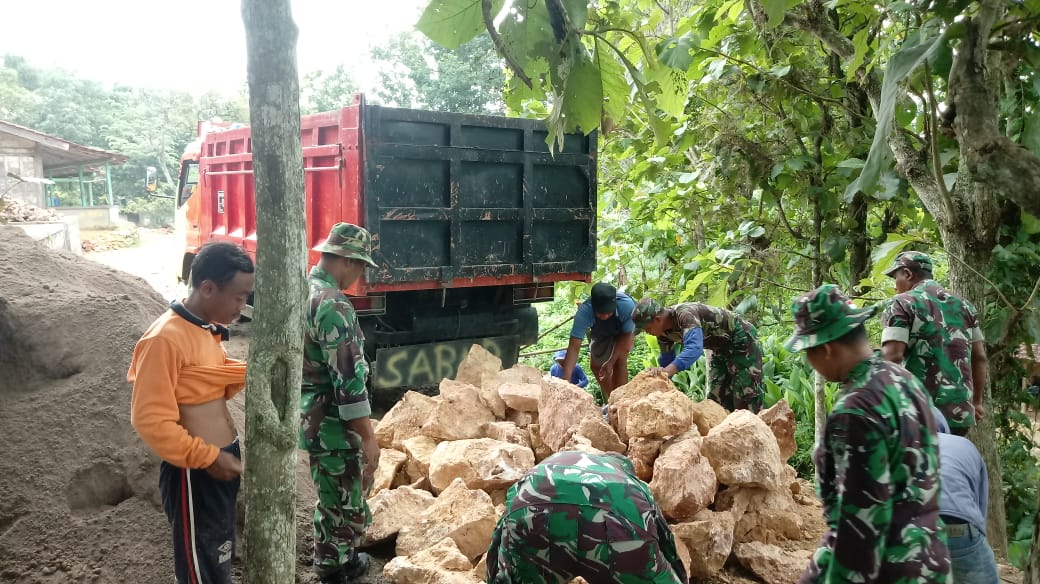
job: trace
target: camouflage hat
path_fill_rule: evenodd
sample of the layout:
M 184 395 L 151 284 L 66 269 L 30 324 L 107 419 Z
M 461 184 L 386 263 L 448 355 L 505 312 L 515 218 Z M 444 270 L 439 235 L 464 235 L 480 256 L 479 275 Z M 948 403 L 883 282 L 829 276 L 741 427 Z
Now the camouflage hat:
M 930 273 L 933 271 L 933 264 L 931 258 L 925 253 L 914 251 L 904 251 L 897 255 L 889 269 L 885 271 L 885 275 L 890 276 L 895 272 L 901 269 L 906 268 L 916 271 L 924 271 Z
M 379 267 L 371 258 L 371 236 L 367 230 L 353 224 L 343 222 L 335 224 L 332 228 L 326 240 L 312 249 L 315 251 L 333 254 L 348 258 L 361 260 L 373 267 Z
M 795 322 L 795 333 L 784 345 L 788 350 L 799 351 L 825 344 L 840 338 L 866 321 L 875 313 L 876 307 L 857 308 L 850 299 L 841 293 L 835 284 L 826 284 L 793 301 L 791 308 Z
M 659 302 L 652 298 L 643 298 L 637 303 L 632 315 L 633 322 L 637 328 L 642 328 L 665 309 L 663 305 Z

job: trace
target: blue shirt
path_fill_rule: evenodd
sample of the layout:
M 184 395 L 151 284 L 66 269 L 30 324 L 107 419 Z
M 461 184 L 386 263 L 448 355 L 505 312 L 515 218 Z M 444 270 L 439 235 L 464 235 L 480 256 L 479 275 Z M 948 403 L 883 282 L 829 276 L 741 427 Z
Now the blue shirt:
M 588 330 L 593 329 L 593 336 L 602 337 L 615 337 L 621 334 L 634 332 L 635 326 L 632 320 L 632 314 L 635 308 L 635 301 L 627 295 L 619 292 L 616 296 L 617 305 L 614 315 L 605 320 L 597 319 L 589 300 L 582 303 L 575 314 L 574 321 L 570 335 L 573 338 L 584 338 Z
M 571 383 L 581 388 L 585 388 L 588 385 L 589 381 L 585 373 L 580 365 L 575 364 L 572 374 L 570 382 Z M 554 363 L 550 370 L 550 375 L 557 378 L 563 378 L 563 372 L 561 364 L 557 363 Z
M 985 533 L 988 504 L 988 478 L 986 465 L 974 444 L 967 439 L 956 435 L 940 433 L 938 439 L 941 479 L 940 514 L 955 517 L 968 522 Z
M 702 356 L 704 350 L 703 343 L 703 329 L 698 327 L 687 331 L 682 340 L 682 349 L 676 357 L 674 346 L 671 350 L 661 352 L 658 361 L 660 367 L 666 367 L 670 364 L 674 364 L 679 371 L 687 370 L 695 362 Z

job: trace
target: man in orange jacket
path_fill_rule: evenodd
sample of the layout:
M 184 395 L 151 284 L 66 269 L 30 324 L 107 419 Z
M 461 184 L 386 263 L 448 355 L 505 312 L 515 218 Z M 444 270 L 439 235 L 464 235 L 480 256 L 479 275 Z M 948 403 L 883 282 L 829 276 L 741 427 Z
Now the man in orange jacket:
M 224 241 L 203 245 L 191 266 L 191 292 L 185 300 L 176 302 L 150 326 L 136 345 L 127 378 L 133 385 L 130 421 L 143 440 L 161 459 L 159 486 L 163 507 L 173 531 L 175 574 L 179 584 L 231 583 L 231 564 L 235 535 L 235 502 L 243 469 L 237 432 L 225 402 L 244 388 L 246 364 L 228 358 L 221 342 L 229 336 L 226 325 L 237 319 L 254 288 L 253 262 L 242 248 Z

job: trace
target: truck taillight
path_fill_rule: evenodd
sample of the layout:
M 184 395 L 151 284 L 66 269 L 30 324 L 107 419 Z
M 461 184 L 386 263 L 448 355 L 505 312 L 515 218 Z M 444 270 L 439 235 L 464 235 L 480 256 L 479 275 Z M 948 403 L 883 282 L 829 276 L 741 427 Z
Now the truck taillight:
M 370 295 L 361 297 L 349 296 L 350 301 L 355 310 L 358 315 L 380 315 L 385 313 L 385 295 Z
M 532 303 L 552 301 L 554 297 L 554 283 L 542 283 L 526 286 L 518 286 L 513 288 L 513 298 L 514 304 L 528 304 Z

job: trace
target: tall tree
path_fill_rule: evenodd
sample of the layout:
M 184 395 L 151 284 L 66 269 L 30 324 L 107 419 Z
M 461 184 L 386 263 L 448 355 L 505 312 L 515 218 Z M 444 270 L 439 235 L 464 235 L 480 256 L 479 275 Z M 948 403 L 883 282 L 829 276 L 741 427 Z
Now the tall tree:
M 245 528 L 246 581 L 252 584 L 282 584 L 295 581 L 296 552 L 295 501 L 296 433 L 298 426 L 298 401 L 302 375 L 305 246 L 305 213 L 299 89 L 296 54 L 298 31 L 292 17 L 290 0 L 242 0 L 242 12 L 247 41 L 249 99 L 256 198 L 257 240 L 256 308 L 246 387 L 246 432 L 247 462 L 245 474 L 246 523 Z

